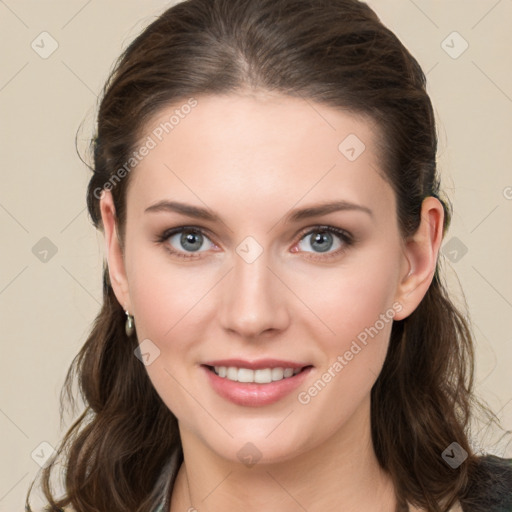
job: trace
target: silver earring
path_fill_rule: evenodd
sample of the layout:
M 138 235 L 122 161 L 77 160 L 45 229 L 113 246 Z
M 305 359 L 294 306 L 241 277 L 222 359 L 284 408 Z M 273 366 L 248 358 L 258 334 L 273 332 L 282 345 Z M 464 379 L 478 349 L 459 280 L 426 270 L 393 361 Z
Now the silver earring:
M 131 315 L 129 313 L 126 309 L 125 312 L 127 316 L 125 327 L 125 331 L 127 336 L 129 337 L 133 334 L 134 330 L 134 317 Z

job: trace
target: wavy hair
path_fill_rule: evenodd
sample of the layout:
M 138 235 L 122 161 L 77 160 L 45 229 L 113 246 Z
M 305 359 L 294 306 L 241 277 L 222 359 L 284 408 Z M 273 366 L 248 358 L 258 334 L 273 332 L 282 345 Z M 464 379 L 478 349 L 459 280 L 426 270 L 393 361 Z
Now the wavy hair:
M 448 201 L 441 199 L 436 164 L 437 138 L 433 109 L 426 88 L 426 78 L 418 62 L 366 4 L 355 0 L 188 0 L 170 7 L 142 31 L 119 57 L 103 89 L 97 120 L 97 131 L 92 141 L 93 165 L 87 192 L 87 207 L 94 226 L 103 232 L 97 192 L 111 184 L 121 242 L 125 235 L 126 195 L 130 174 L 112 183 L 135 150 L 148 122 L 165 107 L 199 95 L 225 95 L 254 90 L 276 92 L 360 114 L 375 121 L 379 130 L 382 170 L 395 193 L 400 231 L 405 240 L 419 227 L 422 200 L 430 195 L 439 198 L 445 210 L 445 231 L 452 215 Z M 446 511 L 457 501 L 469 500 L 469 483 L 477 467 L 477 457 L 470 445 L 468 430 L 473 405 L 479 405 L 473 394 L 473 343 L 469 322 L 450 300 L 437 265 L 433 281 L 421 303 L 409 317 L 394 322 L 387 356 L 380 374 L 371 391 L 371 426 L 373 445 L 380 465 L 392 476 L 400 510 L 407 510 L 407 502 L 434 512 Z M 42 472 L 42 487 L 50 511 L 59 511 L 69 505 L 77 512 L 150 512 L 154 484 L 171 453 L 182 448 L 176 419 L 154 390 L 145 369 L 133 353 L 138 344 L 136 334 L 128 338 L 124 331 L 125 315 L 113 292 L 105 262 L 103 270 L 103 304 L 85 343 L 69 368 L 61 398 L 61 413 L 63 400 L 73 401 L 72 384 L 76 378 L 85 409 L 68 430 L 54 458 Z M 455 471 L 445 463 L 440 454 L 454 441 L 468 452 L 468 459 Z M 60 458 L 65 464 L 65 495 L 56 498 L 49 482 Z

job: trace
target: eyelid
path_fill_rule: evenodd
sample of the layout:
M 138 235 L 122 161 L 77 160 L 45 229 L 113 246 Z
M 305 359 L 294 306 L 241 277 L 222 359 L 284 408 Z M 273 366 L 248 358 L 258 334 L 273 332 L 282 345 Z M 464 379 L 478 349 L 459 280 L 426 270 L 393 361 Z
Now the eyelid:
M 310 234 L 313 232 L 319 232 L 324 231 L 333 233 L 342 238 L 346 238 L 348 241 L 352 242 L 355 240 L 353 235 L 345 229 L 325 224 L 314 224 L 316 225 L 309 226 L 300 231 L 298 235 L 300 240 L 306 235 Z

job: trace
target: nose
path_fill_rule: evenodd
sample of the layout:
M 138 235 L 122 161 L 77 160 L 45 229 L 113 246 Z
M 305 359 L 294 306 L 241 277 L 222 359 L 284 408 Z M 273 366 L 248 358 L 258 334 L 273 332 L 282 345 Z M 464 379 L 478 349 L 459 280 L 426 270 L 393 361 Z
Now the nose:
M 245 260 L 237 254 L 234 255 L 234 265 L 232 269 L 223 281 L 222 298 L 218 314 L 223 328 L 230 332 L 238 334 L 242 338 L 253 339 L 266 335 L 283 331 L 288 326 L 290 318 L 288 307 L 290 292 L 279 277 L 277 271 L 271 268 L 267 253 L 264 251 L 255 261 L 249 262 Z

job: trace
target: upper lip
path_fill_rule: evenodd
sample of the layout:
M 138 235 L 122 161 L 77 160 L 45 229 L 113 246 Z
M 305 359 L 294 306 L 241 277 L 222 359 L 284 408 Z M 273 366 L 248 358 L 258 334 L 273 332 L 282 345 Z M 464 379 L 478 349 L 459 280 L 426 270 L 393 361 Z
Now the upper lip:
M 223 359 L 221 360 L 208 361 L 202 364 L 209 366 L 220 366 L 252 369 L 254 370 L 268 368 L 275 368 L 279 367 L 284 368 L 300 369 L 312 365 L 305 363 L 301 363 L 297 362 L 273 359 L 262 359 L 253 361 L 249 361 L 240 359 Z

